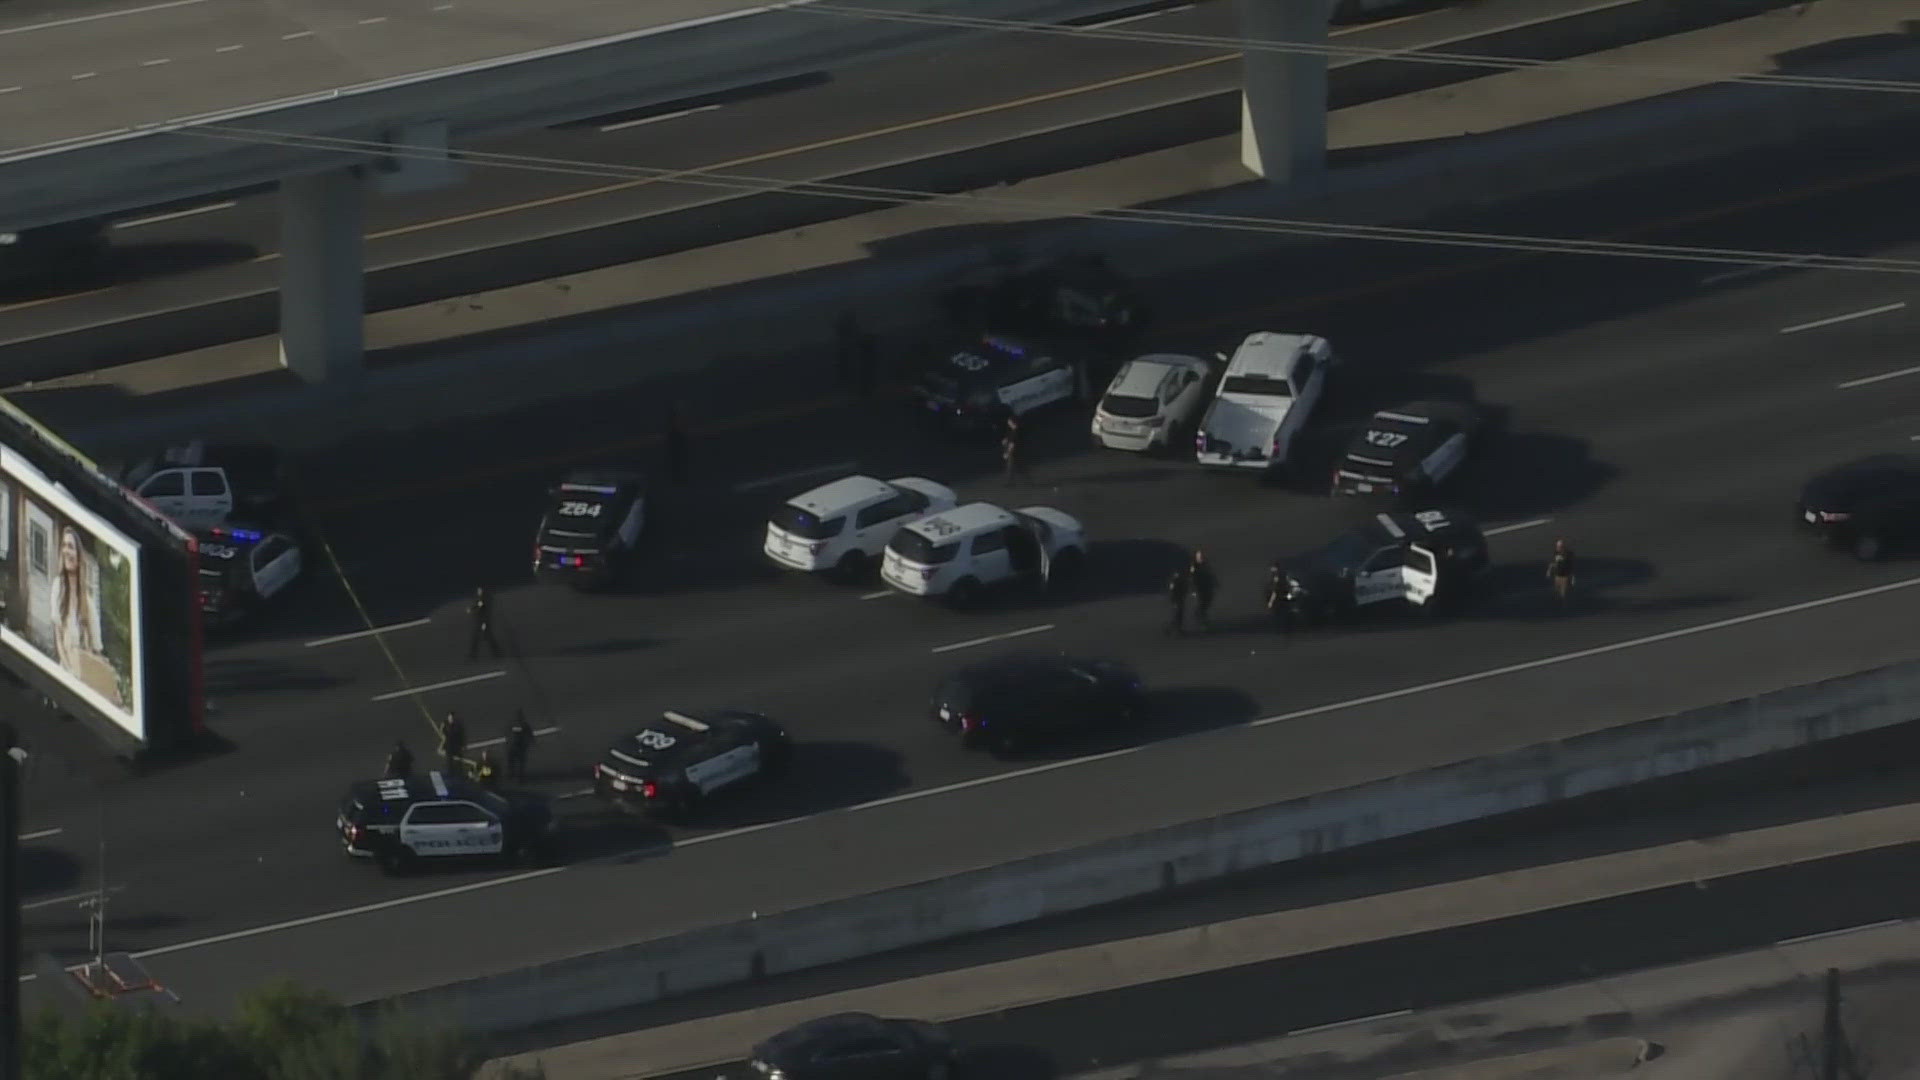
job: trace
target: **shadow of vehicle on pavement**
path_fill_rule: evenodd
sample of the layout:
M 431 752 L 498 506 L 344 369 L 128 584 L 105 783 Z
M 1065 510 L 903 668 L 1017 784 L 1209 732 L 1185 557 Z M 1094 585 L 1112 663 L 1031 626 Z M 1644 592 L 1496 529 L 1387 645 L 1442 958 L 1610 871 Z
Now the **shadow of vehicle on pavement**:
M 1059 761 L 1135 747 L 1246 723 L 1258 715 L 1259 703 L 1237 688 L 1214 686 L 1180 686 L 1161 688 L 1149 686 L 1145 693 L 1145 712 L 1139 721 L 1035 745 L 1004 756 L 1004 760 L 1019 763 Z

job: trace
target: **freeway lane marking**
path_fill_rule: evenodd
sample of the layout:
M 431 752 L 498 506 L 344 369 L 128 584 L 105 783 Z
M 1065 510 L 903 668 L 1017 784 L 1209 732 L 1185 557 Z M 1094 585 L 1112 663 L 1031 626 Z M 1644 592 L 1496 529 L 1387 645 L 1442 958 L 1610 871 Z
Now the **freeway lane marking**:
M 1791 334 L 1893 312 L 1904 309 L 1908 304 L 1902 301 L 1795 325 L 1781 329 L 1779 333 L 1783 335 Z
M 1837 389 L 1849 389 L 1915 374 L 1920 372 L 1920 365 L 1892 371 L 1848 381 L 1837 384 Z
M 600 126 L 598 130 L 603 133 L 611 132 L 663 122 L 700 113 L 722 109 L 723 105 L 711 104 L 625 121 Z
M 940 654 L 1005 640 L 1027 636 L 1055 629 L 1055 624 L 1044 624 L 932 648 L 931 653 Z
M 1291 1030 L 1286 1035 L 1290 1037 L 1322 1032 L 1407 1016 L 1413 1012 L 1409 1007 L 1397 1010 Z
M 1893 918 L 1868 924 L 1818 932 L 1781 940 L 1774 943 L 1775 947 L 1782 947 L 1845 936 L 1898 926 L 1909 921 L 1902 918 Z
M 1119 16 L 1096 22 L 1081 25 L 1083 29 L 1100 29 L 1133 23 L 1189 11 L 1196 5 L 1192 3 L 1184 3 L 1176 6 Z
M 1329 713 L 1603 654 L 1676 639 L 1888 593 L 1920 585 L 1920 576 L 1754 613 L 1527 662 L 1257 720 L 1246 726 L 1257 727 L 1312 715 Z M 221 934 L 132 953 L 139 960 L 251 938 L 355 916 L 551 876 L 568 870 L 569 866 L 554 866 Z M 895 795 L 835 810 L 676 840 L 672 846 L 688 846 L 731 838 L 771 828 L 794 825 L 823 816 L 856 812 L 1137 753 L 1149 743 Z M 658 849 L 661 845 L 653 844 L 576 865 L 608 864 L 631 855 Z M 35 973 L 18 977 L 22 984 L 36 979 Z M 1201 738 L 1211 733 L 1202 732 L 1180 738 Z
M 56 827 L 19 835 L 17 839 L 21 842 L 27 842 L 54 837 L 64 832 L 63 828 Z
M 98 895 L 98 890 L 19 904 L 20 910 L 25 911 L 80 903 L 95 899 Z M 124 893 L 126 886 L 113 886 L 105 891 L 109 894 Z
M 1499 526 L 1484 530 L 1484 535 L 1489 537 L 1538 527 L 1551 523 L 1552 518 L 1539 518 L 1526 521 Z
M 493 671 L 416 687 L 411 687 L 374 696 L 371 700 L 377 702 L 417 695 L 433 691 L 495 679 L 507 675 L 505 670 Z
M 166 1 L 142 6 L 67 18 L 5 29 L 0 29 L 0 36 L 13 35 L 86 23 L 106 19 L 194 5 L 206 2 L 206 0 L 164 0 Z
M 431 622 L 431 617 L 423 617 L 409 621 L 340 634 L 307 642 L 304 647 L 313 648 L 426 625 Z
M 467 749 L 481 749 L 504 744 L 506 740 L 502 737 L 489 739 L 476 741 L 467 744 Z M 532 734 L 537 737 L 543 737 L 557 733 L 562 729 L 556 726 L 551 726 L 543 728 L 535 729 Z
M 831 472 L 850 472 L 859 466 L 859 461 L 845 461 L 802 469 L 778 475 L 736 484 L 733 491 L 742 493 L 777 485 L 794 480 Z
M 153 215 L 114 223 L 113 228 L 118 229 L 131 229 L 206 213 L 229 209 L 237 206 L 237 202 L 230 200 L 193 208 Z
M 889 589 L 882 589 L 870 593 L 862 594 L 858 599 L 865 600 L 873 600 L 887 597 L 893 595 L 893 590 Z M 1915 439 L 1920 439 L 1920 436 L 1916 436 Z

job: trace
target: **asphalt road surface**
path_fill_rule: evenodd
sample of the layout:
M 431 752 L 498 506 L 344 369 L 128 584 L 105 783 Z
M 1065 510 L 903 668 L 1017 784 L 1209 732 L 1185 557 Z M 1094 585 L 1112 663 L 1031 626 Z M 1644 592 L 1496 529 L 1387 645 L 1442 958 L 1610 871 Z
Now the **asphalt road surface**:
M 769 352 L 720 385 L 651 387 L 353 447 L 310 466 L 309 507 L 353 589 L 318 578 L 254 635 L 209 652 L 209 686 L 230 751 L 134 779 L 105 779 L 87 763 L 47 760 L 28 785 L 28 850 L 28 946 L 74 958 L 87 938 L 75 897 L 101 880 L 95 849 L 104 827 L 114 943 L 139 952 L 197 1008 L 220 1008 L 264 968 L 357 998 L 391 993 L 1251 806 L 1910 657 L 1913 564 L 1859 565 L 1816 548 L 1789 526 L 1792 495 L 1807 472 L 1840 458 L 1912 446 L 1919 378 L 1852 381 L 1912 368 L 1911 278 L 1837 272 L 1721 276 L 1697 265 L 1335 244 L 1219 268 L 1162 297 L 1157 345 L 1212 350 L 1255 328 L 1319 331 L 1351 358 L 1296 489 L 1198 473 L 1190 464 L 1087 450 L 1083 412 L 1042 426 L 1032 483 L 1006 491 L 985 453 L 922 431 L 897 404 L 820 397 L 821 358 Z M 598 751 L 650 711 L 724 703 L 761 708 L 786 720 L 802 742 L 793 776 L 685 831 L 661 832 L 568 799 L 574 866 L 520 875 L 481 869 L 390 881 L 341 856 L 328 829 L 347 781 L 374 773 L 396 735 L 431 748 L 425 713 L 461 709 L 479 740 L 521 706 L 544 729 L 533 763 L 545 790 L 573 794 Z M 1501 531 L 1486 592 L 1462 618 L 1440 623 L 1383 617 L 1283 641 L 1258 619 L 1258 587 L 1269 559 L 1329 538 L 1356 510 L 1318 495 L 1328 449 L 1367 409 L 1411 398 L 1468 393 L 1510 411 L 1509 432 L 1466 472 L 1454 497 Z M 914 472 L 955 483 L 963 496 L 1056 505 L 1082 517 L 1096 546 L 1090 582 L 1067 600 L 1006 599 L 972 615 L 776 573 L 757 554 L 768 507 L 855 462 L 878 476 Z M 1541 235 L 1625 235 L 1664 242 L 1913 255 L 1906 215 L 1920 158 L 1887 132 L 1866 132 L 1789 158 L 1750 156 L 1519 206 L 1451 224 Z M 1008 764 L 963 754 L 923 716 L 927 692 L 944 672 L 1002 648 L 1017 645 L 1121 656 L 1137 663 L 1156 692 L 1156 713 L 1141 729 Z M 695 483 L 662 492 L 640 579 L 625 594 L 590 598 L 522 585 L 540 488 L 563 457 L 643 459 L 666 395 L 687 398 L 701 423 L 758 415 L 694 445 Z M 1173 558 L 1199 545 L 1224 578 L 1214 631 L 1169 640 L 1157 588 Z M 457 598 L 479 580 L 499 583 L 509 659 L 467 662 Z M 1569 536 L 1583 557 L 1579 603 L 1562 611 L 1546 593 L 1542 560 L 1553 536 Z M 361 629 L 360 607 L 391 634 L 319 643 Z
M 1237 54 L 1136 42 L 1008 35 L 969 48 L 869 63 L 857 67 L 487 143 L 474 150 L 655 169 L 713 171 L 780 182 L 845 177 L 910 190 L 960 191 L 1154 150 L 1232 131 L 1239 121 Z M 865 204 L 800 196 L 743 198 L 739 192 L 630 177 L 482 168 L 463 186 L 418 195 L 369 199 L 366 218 L 369 309 L 385 310 L 804 225 L 862 210 Z M 152 357 L 275 332 L 278 202 L 270 191 L 153 209 L 120 220 L 105 277 L 0 296 L 0 368 L 17 381 Z M 1379 48 L 1482 49 L 1544 58 L 1622 43 L 1604 35 L 1636 23 L 1602 0 L 1487 0 L 1337 28 L 1341 42 Z M 1336 107 L 1472 77 L 1478 70 L 1429 64 L 1338 61 L 1331 89 Z M 1196 34 L 1232 33 L 1231 6 L 1208 2 L 1130 23 L 1130 28 Z M 1502 37 L 1500 31 L 1594 8 L 1605 15 L 1567 22 L 1566 34 Z M 1669 26 L 1666 12 L 1644 15 L 1649 25 Z

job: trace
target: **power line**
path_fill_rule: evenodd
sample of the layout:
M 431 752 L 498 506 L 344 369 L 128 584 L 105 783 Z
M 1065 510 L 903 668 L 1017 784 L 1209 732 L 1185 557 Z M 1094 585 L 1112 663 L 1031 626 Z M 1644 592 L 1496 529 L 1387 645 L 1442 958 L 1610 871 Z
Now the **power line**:
M 987 193 L 947 193 L 829 181 L 798 181 L 692 169 L 676 170 L 516 154 L 472 151 L 456 154 L 459 161 L 488 167 L 586 177 L 702 187 L 741 192 L 806 195 L 883 205 L 933 204 L 965 212 L 1008 211 L 1042 217 L 1110 221 L 1328 239 L 1348 239 L 1547 254 L 1581 255 L 1770 268 L 1783 267 L 1920 275 L 1920 260 L 1655 244 L 1327 222 L 1157 209 L 1076 205 Z M 445 160 L 446 152 L 438 147 L 386 144 L 371 140 L 290 134 L 221 126 L 194 126 L 179 128 L 179 134 L 295 149 L 334 151 L 365 159 Z
M 1610 62 L 1579 57 L 1556 59 L 1527 59 L 1447 52 L 1419 48 L 1395 49 L 1328 43 L 1285 42 L 1232 36 L 1177 33 L 1107 26 L 1077 26 L 1022 20 L 897 10 L 819 0 L 784 10 L 796 14 L 812 14 L 974 29 L 1217 49 L 1228 52 L 1267 52 L 1369 60 L 1389 60 L 1501 70 L 1572 69 L 1646 78 L 1691 80 L 1702 83 L 1731 83 L 1885 93 L 1920 94 L 1920 82 L 1913 81 L 1751 72 L 1733 73 Z

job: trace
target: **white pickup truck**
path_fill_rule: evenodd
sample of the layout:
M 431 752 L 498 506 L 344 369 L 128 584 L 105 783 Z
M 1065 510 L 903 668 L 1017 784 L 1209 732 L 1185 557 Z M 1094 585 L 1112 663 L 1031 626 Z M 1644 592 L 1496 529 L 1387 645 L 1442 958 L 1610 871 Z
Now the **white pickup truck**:
M 1328 341 L 1316 336 L 1259 331 L 1248 336 L 1228 361 L 1226 372 L 1196 431 L 1196 458 L 1202 466 L 1247 471 L 1264 471 L 1283 467 L 1289 461 L 1292 445 L 1324 395 L 1328 369 L 1336 362 Z

